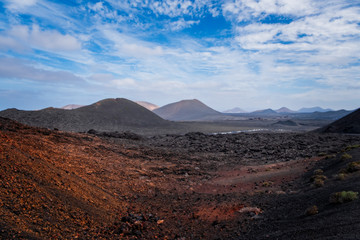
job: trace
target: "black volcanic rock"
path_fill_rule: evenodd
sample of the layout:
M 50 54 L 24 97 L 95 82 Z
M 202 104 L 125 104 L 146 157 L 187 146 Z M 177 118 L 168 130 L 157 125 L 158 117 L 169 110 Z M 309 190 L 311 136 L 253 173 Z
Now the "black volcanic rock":
M 25 111 L 14 109 L 8 109 L 0 112 L 0 116 L 9 118 L 31 126 L 36 126 L 50 128 L 56 128 L 69 131 L 86 131 L 90 129 L 94 129 L 98 131 L 119 131 L 128 130 L 134 127 L 142 128 L 143 127 L 153 127 L 170 125 L 168 121 L 164 120 L 155 114 L 143 107 L 129 100 L 121 98 L 114 99 L 106 99 L 93 104 L 75 109 L 68 110 L 53 108 L 48 108 L 37 111 Z
M 325 133 L 351 133 L 360 134 L 360 108 L 355 111 L 336 121 L 318 130 L 317 131 Z
M 30 127 L 0 117 L 0 239 L 156 239 L 160 238 L 181 239 L 359 239 L 360 224 L 358 217 L 360 213 L 359 200 L 338 204 L 329 203 L 329 198 L 334 192 L 349 191 L 360 192 L 360 172 L 347 172 L 346 177 L 339 181 L 338 175 L 360 158 L 360 148 L 353 147 L 360 142 L 360 135 L 277 133 L 249 133 L 206 135 L 200 132 L 193 132 L 183 135 L 160 135 L 136 141 L 132 133 L 106 133 L 105 137 L 125 139 L 104 139 L 87 134 L 62 132 Z M 326 180 L 324 186 L 315 188 L 310 180 L 315 176 Z M 319 213 L 312 215 L 304 214 L 307 208 L 316 205 Z M 343 159 L 344 149 L 353 159 Z M 91 129 L 90 134 L 104 135 Z M 321 170 L 321 176 L 315 174 Z
M 153 112 L 157 114 L 161 117 L 168 120 L 179 121 L 187 121 L 206 120 L 210 120 L 214 118 L 222 116 L 221 113 L 209 107 L 203 103 L 198 100 L 194 99 L 192 100 L 184 100 L 166 105 L 160 108 L 154 110 Z

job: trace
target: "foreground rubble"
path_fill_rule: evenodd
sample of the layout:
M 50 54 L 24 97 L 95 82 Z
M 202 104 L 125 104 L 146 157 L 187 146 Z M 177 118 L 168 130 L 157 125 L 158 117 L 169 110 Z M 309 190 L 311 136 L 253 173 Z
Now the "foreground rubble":
M 330 195 L 334 192 L 349 191 L 360 192 L 359 171 L 349 171 L 347 165 L 360 160 L 360 136 L 327 134 L 261 133 L 252 134 L 208 135 L 198 133 L 150 137 L 138 137 L 132 133 L 105 134 L 94 132 L 90 134 L 71 133 L 28 127 L 0 117 L 0 239 L 76 239 L 260 239 L 311 239 L 328 237 L 356 239 L 360 225 L 357 217 L 360 212 L 358 200 L 339 204 L 329 202 Z M 322 186 L 314 186 L 313 177 L 315 169 L 321 169 L 325 180 Z M 317 214 L 306 215 L 306 209 L 314 205 L 318 208 Z M 345 159 L 344 152 L 352 157 Z

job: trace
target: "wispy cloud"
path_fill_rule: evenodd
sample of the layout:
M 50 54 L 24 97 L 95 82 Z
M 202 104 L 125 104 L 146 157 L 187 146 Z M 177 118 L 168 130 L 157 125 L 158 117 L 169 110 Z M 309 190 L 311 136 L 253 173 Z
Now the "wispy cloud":
M 221 1 L 203 0 L 175 0 L 155 1 L 151 0 L 123 1 L 108 0 L 82 3 L 78 2 L 67 3 L 42 0 L 5 1 L 5 18 L 0 18 L 1 33 L 0 40 L 1 61 L 0 74 L 2 79 L 26 79 L 39 82 L 78 82 L 80 87 L 92 90 L 83 93 L 84 98 L 98 96 L 111 92 L 112 96 L 118 94 L 135 97 L 147 96 L 147 101 L 155 101 L 159 105 L 183 98 L 200 98 L 215 108 L 222 109 L 249 104 L 254 108 L 276 107 L 287 101 L 294 108 L 310 99 L 318 106 L 316 92 L 335 106 L 337 101 L 351 108 L 359 97 L 346 97 L 346 93 L 359 88 L 360 24 L 360 4 L 337 0 L 325 1 L 308 0 L 300 1 L 272 0 L 225 0 Z
M 276 0 L 258 0 L 260 1 L 252 0 L 245 0 L 239 1 L 228 1 L 224 4 L 222 8 L 225 16 L 227 16 L 239 22 L 244 21 L 249 21 L 254 20 L 258 18 L 263 19 L 267 16 L 271 14 L 279 15 L 283 15 L 302 16 L 311 14 L 315 12 L 313 2 L 309 0 L 298 1 Z
M 81 45 L 79 41 L 74 37 L 68 34 L 62 34 L 55 30 L 43 30 L 37 25 L 32 25 L 31 28 L 27 26 L 21 25 L 13 26 L 7 33 L 7 39 L 11 39 L 16 45 L 26 46 L 30 48 L 34 48 L 39 49 L 53 51 L 75 51 L 81 49 Z
M 197 0 L 193 1 L 185 0 L 166 0 L 164 1 L 151 1 L 149 4 L 149 8 L 153 10 L 154 13 L 161 15 L 166 15 L 172 17 L 180 16 L 185 15 L 197 15 L 202 14 L 207 3 L 211 2 L 209 1 Z
M 55 83 L 60 85 L 65 84 L 75 84 L 83 81 L 83 79 L 69 72 L 63 71 L 52 71 L 41 69 L 35 67 L 18 60 L 14 59 L 4 58 L 0 58 L 0 78 L 16 79 L 20 80 L 41 82 L 46 83 L 46 82 L 51 83 Z
M 170 22 L 169 25 L 170 30 L 175 31 L 181 30 L 186 28 L 190 27 L 195 24 L 199 24 L 200 20 L 195 21 L 191 20 L 189 20 L 187 21 L 182 18 L 178 20 L 173 22 Z
M 12 10 L 20 10 L 36 4 L 37 0 L 5 0 L 6 3 L 8 8 Z

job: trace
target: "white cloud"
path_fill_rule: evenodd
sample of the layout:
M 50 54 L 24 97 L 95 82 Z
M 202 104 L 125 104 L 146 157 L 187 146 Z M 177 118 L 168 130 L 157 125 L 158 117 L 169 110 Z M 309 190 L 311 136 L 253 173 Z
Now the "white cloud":
M 111 81 L 111 86 L 115 86 L 120 89 L 136 89 L 134 88 L 139 89 L 139 86 L 135 80 L 131 78 L 126 78 L 122 79 L 116 79 Z
M 21 52 L 26 51 L 24 50 L 29 50 L 31 49 L 27 46 L 24 46 L 22 43 L 15 39 L 11 37 L 4 36 L 0 36 L 0 49 L 3 50 L 8 50 L 10 49 L 14 51 Z
M 71 8 L 59 3 L 41 1 L 23 8 L 21 12 L 42 20 L 30 26 L 19 25 L 15 17 L 0 37 L 0 50 L 10 50 L 6 54 L 10 55 L 15 50 L 31 60 L 32 55 L 43 61 L 46 57 L 52 65 L 46 69 L 40 64 L 35 66 L 27 63 L 20 63 L 20 67 L 1 67 L 0 72 L 10 78 L 27 78 L 33 81 L 57 81 L 53 75 L 57 73 L 64 78 L 76 80 L 78 76 L 62 71 L 57 71 L 51 68 L 70 69 L 68 62 L 62 63 L 60 59 L 67 59 L 80 66 L 74 67 L 74 71 L 86 77 L 96 93 L 110 94 L 146 95 L 167 101 L 184 98 L 199 98 L 218 108 L 225 108 L 224 103 L 230 107 L 236 102 L 261 106 L 262 102 L 279 103 L 285 99 L 293 99 L 285 91 L 302 92 L 304 97 L 312 95 L 305 90 L 322 88 L 339 89 L 344 92 L 346 88 L 358 89 L 360 80 L 356 77 L 360 69 L 356 63 L 360 55 L 359 34 L 359 7 L 347 8 L 344 2 L 339 0 L 324 1 L 248 0 L 226 0 L 222 1 L 200 0 L 171 0 L 159 1 L 148 0 L 120 1 L 106 0 L 95 3 L 87 3 L 80 8 Z M 188 28 L 203 21 L 203 15 L 211 13 L 214 17 L 223 14 L 232 23 L 234 36 L 222 36 L 217 39 L 206 36 L 201 37 L 182 34 L 181 30 Z M 262 24 L 261 20 L 272 14 L 276 17 L 282 15 L 293 21 L 288 24 Z M 147 18 L 149 13 L 155 13 L 160 18 Z M 58 30 L 45 29 L 44 26 L 58 26 Z M 31 49 L 38 49 L 48 52 L 39 54 Z M 328 90 L 322 92 L 322 97 L 332 93 Z M 158 42 L 157 36 L 165 37 Z M 310 84 L 301 85 L 303 80 Z M 300 96 L 294 102 L 300 102 Z M 163 26 L 164 31 L 158 29 Z
M 287 15 L 302 16 L 310 14 L 314 12 L 312 4 L 310 0 L 295 1 L 281 0 L 240 0 L 242 1 L 236 0 L 232 1 L 228 1 L 224 4 L 222 8 L 224 15 L 229 17 L 238 21 L 245 21 L 250 20 L 255 17 L 256 18 L 265 16 L 270 14 Z
M 346 41 L 358 38 L 360 33 L 359 20 L 359 8 L 354 7 L 348 8 L 343 4 L 316 4 L 308 4 L 301 2 L 301 5 L 309 11 L 298 11 L 297 16 L 302 18 L 294 18 L 290 24 L 272 24 L 250 23 L 244 27 L 240 25 L 236 27 L 238 35 L 238 40 L 243 44 L 256 47 L 259 44 L 269 44 L 270 47 L 274 47 L 273 43 L 277 41 L 292 41 L 296 43 L 307 43 L 315 48 L 319 47 L 318 43 L 323 44 L 325 40 L 333 43 L 339 41 Z M 263 13 L 268 14 L 274 13 L 280 16 L 288 13 L 290 14 L 302 9 L 299 5 L 300 1 L 277 1 L 273 0 L 269 1 L 264 0 L 256 2 L 252 0 L 228 3 L 224 5 L 224 11 L 236 15 L 232 18 L 238 17 L 243 18 L 248 16 L 249 10 L 239 8 L 239 6 L 246 6 L 252 10 L 250 14 L 259 15 Z
M 36 68 L 17 59 L 4 58 L 0 58 L 0 78 L 15 79 L 21 79 L 39 82 L 60 83 L 58 84 L 65 83 L 76 83 L 83 82 L 82 78 L 78 77 L 72 73 L 64 71 L 52 71 Z
M 64 35 L 56 31 L 48 30 L 44 31 L 40 30 L 39 26 L 35 25 L 33 25 L 32 30 L 30 33 L 30 42 L 35 46 L 39 48 L 47 49 L 51 50 L 68 51 L 80 50 L 81 49 L 81 45 L 79 41 L 74 37 L 70 35 L 66 34 Z
M 87 6 L 90 10 L 94 12 L 93 18 L 97 19 L 98 20 L 103 20 L 108 21 L 108 20 L 117 22 L 119 23 L 124 21 L 128 18 L 118 14 L 116 10 L 109 9 L 108 7 L 104 5 L 104 2 L 98 2 L 94 4 L 88 3 Z M 130 16 L 129 20 L 131 18 Z
M 205 2 L 196 0 L 195 1 L 183 0 L 166 0 L 164 1 L 151 1 L 149 5 L 149 6 L 153 11 L 155 13 L 161 15 L 169 15 L 167 16 L 174 17 L 184 15 L 190 15 L 195 13 L 205 6 Z
M 99 29 L 107 39 L 113 43 L 113 47 L 116 52 L 115 55 L 123 57 L 138 58 L 142 58 L 155 57 L 163 54 L 163 48 L 159 45 L 155 45 L 132 37 L 126 34 L 120 33 L 113 28 L 112 26 L 108 25 L 103 25 L 103 29 Z
M 195 24 L 199 24 L 200 22 L 200 20 L 195 21 L 191 20 L 189 20 L 187 21 L 182 18 L 176 21 L 170 22 L 169 25 L 170 30 L 174 31 L 178 31 L 189 27 Z
M 12 38 L 17 41 L 21 41 L 24 46 L 28 45 L 32 47 L 45 50 L 60 51 L 72 51 L 81 49 L 81 45 L 79 41 L 74 37 L 70 35 L 66 34 L 62 34 L 57 31 L 53 30 L 41 30 L 38 25 L 33 25 L 31 29 L 27 26 L 21 25 L 13 26 L 8 33 L 8 36 Z
M 104 9 L 103 2 L 98 2 L 94 4 L 92 4 L 88 3 L 88 6 L 91 10 L 96 11 L 100 11 Z
M 359 24 L 360 15 L 358 9 L 354 8 L 346 8 L 340 5 L 331 5 L 329 6 L 317 6 L 317 14 L 302 17 L 288 24 L 266 24 L 254 23 L 244 26 L 238 26 L 236 29 L 237 33 L 236 40 L 241 48 L 259 51 L 264 59 L 272 59 L 273 63 L 271 65 L 273 70 L 263 67 L 267 66 L 262 63 L 262 74 L 270 75 L 275 73 L 275 70 L 284 69 L 283 75 L 287 72 L 296 72 L 300 76 L 312 79 L 318 75 L 323 79 L 331 78 L 331 72 L 335 70 L 340 72 L 345 75 L 338 74 L 339 80 L 352 75 L 347 65 L 356 64 L 360 55 L 360 45 L 358 44 L 360 37 L 360 29 Z
M 330 107 L 334 109 L 344 109 L 344 105 L 347 110 L 352 110 L 358 108 L 359 97 L 358 95 L 359 89 L 355 88 L 351 89 L 314 89 L 297 94 L 293 94 L 288 97 L 292 102 L 298 102 L 303 105 L 297 105 L 298 108 L 306 106 L 314 106 L 314 102 L 321 106 L 326 107 Z
M 19 10 L 32 6 L 36 4 L 37 0 L 6 0 L 7 4 L 7 7 L 12 10 Z
M 18 51 L 19 52 L 33 48 L 47 51 L 60 52 L 69 52 L 76 51 L 81 49 L 81 44 L 79 40 L 72 36 L 68 34 L 62 34 L 57 31 L 53 30 L 41 30 L 38 25 L 33 25 L 32 28 L 24 25 L 18 25 L 12 26 L 9 30 L 5 32 L 4 36 L 0 36 L 0 48 L 3 49 Z
M 137 13 L 139 11 L 146 10 L 150 9 L 154 14 L 159 15 L 165 15 L 171 17 L 177 17 L 185 15 L 196 15 L 201 14 L 205 7 L 210 4 L 210 0 L 166 0 L 162 1 L 150 0 L 129 0 L 125 1 L 107 0 L 107 2 L 111 4 L 114 8 L 124 11 L 128 13 L 130 17 Z
M 89 77 L 87 78 L 91 81 L 98 82 L 105 82 L 109 81 L 114 80 L 114 75 L 109 73 L 95 73 L 97 74 L 93 74 Z
M 139 35 L 124 31 L 119 33 L 117 25 L 108 24 L 96 25 L 99 35 L 111 43 L 106 45 L 107 53 L 115 57 L 119 57 L 122 61 L 114 62 L 94 60 L 98 68 L 114 74 L 113 76 L 103 76 L 99 83 L 119 90 L 124 89 L 135 94 L 139 92 L 145 93 L 154 92 L 170 99 L 179 98 L 198 98 L 203 99 L 214 107 L 222 108 L 226 103 L 230 108 L 234 101 L 247 102 L 260 107 L 267 103 L 269 108 L 273 104 L 281 104 L 284 99 L 300 102 L 300 98 L 295 100 L 286 92 L 288 88 L 296 92 L 303 92 L 309 89 L 317 89 L 324 87 L 331 89 L 340 88 L 341 83 L 347 86 L 358 87 L 358 79 L 345 80 L 354 75 L 358 67 L 349 68 L 345 66 L 340 72 L 341 64 L 350 64 L 359 58 L 354 57 L 359 50 L 357 34 L 359 30 L 357 23 L 357 9 L 341 8 L 336 4 L 329 7 L 318 6 L 307 0 L 303 6 L 297 6 L 298 3 L 285 1 L 244 1 L 245 10 L 240 9 L 235 15 L 241 15 L 248 20 L 256 16 L 263 17 L 267 14 L 289 14 L 296 16 L 290 24 L 270 24 L 250 23 L 244 27 L 234 22 L 236 37 L 230 47 L 218 41 L 217 47 L 206 47 L 203 40 L 186 37 L 176 40 L 177 45 L 167 46 L 140 39 Z M 155 10 L 159 13 L 173 16 L 186 13 L 179 6 L 169 5 L 165 2 Z M 180 18 L 177 22 L 172 22 L 174 29 L 181 28 L 188 24 L 184 19 Z M 309 86 L 296 86 L 304 80 L 309 80 Z M 277 88 L 284 90 L 278 90 L 280 94 L 275 96 L 272 91 Z M 323 93 L 323 97 L 332 92 L 330 90 Z M 213 99 L 223 99 L 220 103 Z M 189 6 L 188 14 L 192 14 Z M 243 50 L 256 50 L 250 52 Z M 223 10 L 227 8 L 225 3 Z

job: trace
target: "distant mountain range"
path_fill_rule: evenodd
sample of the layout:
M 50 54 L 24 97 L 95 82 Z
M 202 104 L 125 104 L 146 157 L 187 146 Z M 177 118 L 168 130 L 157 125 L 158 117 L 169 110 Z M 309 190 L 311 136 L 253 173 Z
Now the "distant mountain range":
M 313 107 L 309 108 L 302 108 L 297 111 L 297 112 L 301 113 L 305 113 L 320 112 L 325 112 L 334 111 L 334 110 L 327 108 L 329 109 L 324 109 L 320 107 Z
M 272 115 L 277 114 L 277 112 L 271 109 L 266 109 L 262 110 L 258 110 L 251 113 L 254 114 L 259 114 L 268 115 Z
M 277 110 L 274 110 L 278 113 L 293 113 L 297 112 L 289 109 L 290 108 L 283 107 Z
M 271 109 L 267 109 L 263 110 L 260 110 L 249 113 L 223 113 L 226 115 L 234 117 L 251 118 L 260 118 L 269 119 L 286 118 L 290 119 L 307 120 L 315 119 L 322 120 L 328 120 L 333 121 L 343 117 L 352 112 L 353 111 L 341 110 L 336 111 L 320 112 L 302 113 L 296 112 L 290 113 L 292 112 L 277 112 Z
M 286 107 L 282 107 L 276 110 L 271 109 L 271 108 L 250 112 L 238 107 L 237 107 L 221 112 L 226 114 L 231 113 L 229 114 L 236 113 L 241 113 L 262 114 L 269 115 L 279 113 L 284 113 L 282 114 L 291 113 L 307 113 L 324 112 L 328 112 L 335 111 L 329 108 L 325 109 L 317 106 L 316 107 L 302 108 L 296 111 L 290 109 Z M 159 108 L 160 107 L 154 104 L 146 101 L 135 101 L 135 103 L 139 104 L 139 105 L 144 107 L 151 111 L 155 111 L 154 110 Z M 63 109 L 70 110 L 79 108 L 84 106 L 86 105 L 71 104 L 66 105 L 60 108 Z M 188 107 L 192 104 L 191 101 L 194 101 L 194 103 L 197 101 L 201 103 L 199 100 L 193 99 L 195 100 L 184 100 L 177 102 L 183 104 L 187 102 L 187 107 Z M 218 113 L 217 111 L 204 104 L 200 107 L 204 108 L 204 105 L 208 110 L 210 109 Z M 165 120 L 169 117 L 165 116 Z M 161 113 L 162 110 L 157 111 Z M 173 107 L 171 104 L 176 104 L 174 103 L 169 104 Z M 197 108 L 195 105 L 192 107 Z M 163 113 L 158 114 L 161 116 L 162 114 Z
M 243 109 L 236 108 L 226 111 L 227 112 L 235 111 L 237 113 L 221 113 L 211 108 L 200 101 L 195 99 L 191 100 L 184 100 L 166 105 L 156 109 L 153 112 L 157 114 L 164 119 L 174 121 L 212 121 L 235 120 L 240 120 L 246 118 L 270 118 L 274 119 L 287 117 L 293 119 L 309 119 L 336 120 L 350 113 L 351 111 L 342 110 L 336 111 L 327 111 L 330 109 L 323 109 L 318 107 L 302 109 L 303 112 L 297 112 L 285 107 L 276 110 L 270 109 L 259 110 L 249 113 L 239 112 Z M 317 110 L 316 112 L 308 112 L 306 111 Z
M 115 99 L 105 99 L 90 105 L 70 110 L 55 108 L 48 108 L 36 111 L 25 111 L 14 109 L 8 109 L 0 112 L 0 116 L 12 119 L 28 125 L 50 128 L 57 128 L 61 130 L 74 131 L 86 131 L 90 129 L 94 129 L 100 131 L 116 131 L 127 130 L 131 128 L 158 127 L 168 126 L 171 123 L 161 118 L 154 113 L 132 101 L 121 98 L 117 98 Z
M 329 109 L 324 109 L 320 107 L 302 108 L 297 111 L 292 110 L 286 107 L 282 107 L 276 110 L 271 109 L 257 110 L 250 113 L 262 113 L 266 114 L 283 113 L 304 113 L 323 112 L 334 111 L 334 110 L 327 108 Z M 223 112 L 224 113 L 248 113 L 248 112 L 238 107 L 235 108 L 231 109 L 230 109 Z
M 334 121 L 343 117 L 352 112 L 344 110 L 334 111 L 326 111 L 330 109 L 322 109 L 318 107 L 303 109 L 300 110 L 304 112 L 296 112 L 285 107 L 276 110 L 270 109 L 259 110 L 248 113 L 221 113 L 213 109 L 196 99 L 188 100 L 184 100 L 159 107 L 148 102 L 141 101 L 136 103 L 126 99 L 120 98 L 114 99 L 105 99 L 90 105 L 84 106 L 73 104 L 68 105 L 61 108 L 48 108 L 36 111 L 25 111 L 14 109 L 8 109 L 0 112 L 0 116 L 12 119 L 28 125 L 50 128 L 55 128 L 68 131 L 87 131 L 90 129 L 94 129 L 98 131 L 122 131 L 138 129 L 172 127 L 178 124 L 166 120 L 177 121 L 205 121 L 248 120 L 253 118 L 279 120 L 278 125 L 290 125 L 294 123 L 285 120 L 311 120 L 315 119 L 319 120 Z M 236 108 L 232 111 L 243 111 L 240 109 Z M 316 110 L 316 112 L 305 112 Z M 137 131 L 142 132 L 143 130 Z
M 246 113 L 248 112 L 238 107 L 236 107 L 225 111 L 222 112 L 224 113 Z
M 196 99 L 191 100 L 184 100 L 166 105 L 152 111 L 164 119 L 168 120 L 177 121 L 197 121 L 213 119 L 224 117 L 221 113 L 209 107 L 203 103 Z

